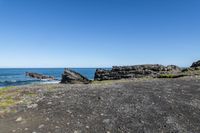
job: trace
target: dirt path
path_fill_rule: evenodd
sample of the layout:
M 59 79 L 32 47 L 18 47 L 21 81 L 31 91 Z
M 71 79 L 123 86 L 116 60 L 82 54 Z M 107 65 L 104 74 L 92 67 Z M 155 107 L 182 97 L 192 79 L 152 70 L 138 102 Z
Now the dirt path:
M 52 90 L 51 91 L 47 90 L 43 91 L 42 86 L 32 87 L 31 91 L 37 90 L 37 98 L 29 106 L 21 105 L 19 107 L 15 107 L 16 111 L 15 113 L 8 113 L 0 119 L 0 133 L 66 133 L 129 133 L 200 133 L 200 80 L 196 78 L 184 78 L 182 79 L 157 79 L 137 81 L 116 82 L 107 84 L 77 85 L 55 85 L 49 86 Z

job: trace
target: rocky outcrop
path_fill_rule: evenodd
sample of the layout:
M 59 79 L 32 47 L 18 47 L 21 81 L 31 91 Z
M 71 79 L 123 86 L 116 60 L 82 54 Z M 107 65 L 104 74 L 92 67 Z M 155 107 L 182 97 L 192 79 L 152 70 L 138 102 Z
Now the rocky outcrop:
M 200 67 L 200 60 L 198 61 L 193 63 L 191 67 L 191 68 Z
M 196 62 L 194 62 L 191 66 L 191 67 L 186 68 L 181 71 L 183 72 L 193 72 L 197 70 L 200 70 L 200 60 Z
M 78 83 L 82 84 L 86 84 L 90 83 L 90 79 L 89 81 L 87 78 L 80 74 L 74 71 L 69 69 L 65 69 L 64 74 L 63 73 L 61 83 L 70 84 L 75 84 L 77 83 L 80 84 Z
M 54 80 L 56 79 L 52 76 L 48 76 L 44 75 L 38 73 L 26 72 L 26 76 L 37 79 L 42 80 Z
M 101 69 L 97 69 L 95 73 L 95 80 L 101 81 L 102 80 L 110 80 L 123 79 L 136 78 L 149 77 L 153 77 L 155 78 L 160 76 L 158 75 L 169 74 L 176 74 L 180 72 L 181 72 L 181 68 L 177 67 L 179 66 L 172 65 L 166 66 L 155 64 L 151 65 L 144 65 L 126 66 L 115 66 L 110 70 Z

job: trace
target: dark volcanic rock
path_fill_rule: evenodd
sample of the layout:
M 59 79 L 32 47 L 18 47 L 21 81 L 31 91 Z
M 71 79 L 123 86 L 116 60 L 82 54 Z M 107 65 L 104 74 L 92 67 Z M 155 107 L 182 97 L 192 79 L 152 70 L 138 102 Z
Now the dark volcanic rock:
M 200 67 L 200 60 L 198 61 L 193 63 L 191 67 L 194 68 L 196 67 Z
M 26 76 L 30 76 L 29 77 L 42 80 L 42 79 L 47 80 L 52 80 L 56 79 L 52 76 L 48 76 L 44 75 L 38 73 L 26 72 Z
M 192 72 L 198 70 L 200 70 L 200 60 L 196 62 L 194 62 L 191 66 L 191 67 L 186 68 L 181 71 L 183 72 Z
M 65 69 L 64 74 L 63 73 L 61 83 L 70 84 L 81 83 L 86 84 L 90 83 L 90 79 L 89 81 L 87 78 L 80 74 L 76 72 L 69 69 Z
M 181 72 L 181 68 L 177 67 L 179 66 L 172 65 L 166 66 L 166 67 L 162 65 L 156 64 L 152 64 L 154 65 L 148 64 L 150 65 L 144 65 L 126 66 L 114 66 L 111 70 L 97 69 L 95 75 L 95 80 L 107 80 L 124 79 L 134 78 L 151 77 L 159 77 L 159 75 L 164 74 L 175 74 Z

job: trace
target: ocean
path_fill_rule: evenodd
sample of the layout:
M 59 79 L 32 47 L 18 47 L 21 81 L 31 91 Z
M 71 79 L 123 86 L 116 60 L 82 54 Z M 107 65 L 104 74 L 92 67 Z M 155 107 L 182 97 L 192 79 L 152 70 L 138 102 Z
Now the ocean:
M 64 68 L 1 68 L 0 71 L 0 87 L 13 86 L 24 85 L 33 84 L 50 83 L 58 83 L 60 79 L 61 81 L 61 76 L 64 71 Z M 46 81 L 34 79 L 27 77 L 26 77 L 25 73 L 28 72 L 34 72 L 46 75 L 53 76 L 58 80 L 52 81 Z M 73 68 L 71 69 L 85 76 L 89 79 L 93 80 L 94 78 L 94 74 L 96 70 L 96 68 Z

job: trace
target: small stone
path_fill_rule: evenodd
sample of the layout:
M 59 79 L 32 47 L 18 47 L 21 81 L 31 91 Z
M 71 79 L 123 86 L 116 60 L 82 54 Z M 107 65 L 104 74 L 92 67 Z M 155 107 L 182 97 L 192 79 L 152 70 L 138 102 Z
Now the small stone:
M 69 110 L 66 111 L 71 114 L 72 112 Z
M 59 126 L 55 126 L 56 129 L 61 128 Z
M 38 128 L 40 129 L 44 127 L 44 124 L 41 124 Z
M 27 108 L 31 109 L 32 108 L 33 109 L 38 107 L 38 104 L 30 104 L 32 105 L 28 105 Z
M 50 105 L 53 103 L 51 102 L 46 103 L 49 105 Z
M 89 129 L 89 126 L 86 126 L 87 129 Z
M 108 124 L 110 123 L 110 119 L 105 119 L 104 118 L 103 123 Z
M 17 132 L 15 131 L 17 130 L 12 130 L 13 133 Z
M 18 117 L 16 120 L 16 122 L 21 122 L 22 121 L 22 117 Z
M 28 128 L 23 129 L 26 131 L 28 131 Z

